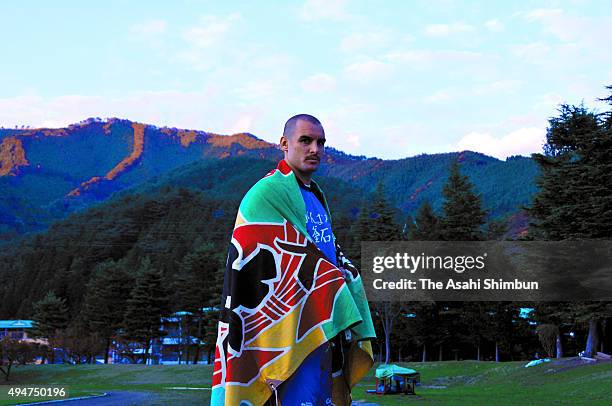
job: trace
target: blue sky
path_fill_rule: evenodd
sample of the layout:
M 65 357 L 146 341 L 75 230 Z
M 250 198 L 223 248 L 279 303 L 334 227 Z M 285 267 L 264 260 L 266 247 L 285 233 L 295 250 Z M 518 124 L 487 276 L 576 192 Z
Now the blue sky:
M 321 0 L 249 2 L 181 1 L 88 1 L 0 1 L 0 56 L 0 125 L 61 126 L 91 117 L 120 117 L 152 124 L 203 130 L 225 134 L 247 131 L 271 142 L 277 142 L 286 118 L 303 111 L 318 116 L 325 126 L 329 145 L 353 154 L 391 158 L 468 149 L 503 158 L 515 154 L 527 154 L 541 150 L 548 117 L 554 115 L 559 102 L 580 103 L 601 110 L 605 107 L 595 99 L 607 95 L 604 86 L 612 84 L 612 55 L 608 43 L 612 37 L 612 1 L 379 1 Z

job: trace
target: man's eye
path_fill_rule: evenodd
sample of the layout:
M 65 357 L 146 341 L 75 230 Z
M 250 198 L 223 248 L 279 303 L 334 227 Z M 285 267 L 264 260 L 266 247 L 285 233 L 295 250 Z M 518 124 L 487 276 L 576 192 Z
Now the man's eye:
M 320 140 L 316 143 L 320 146 L 323 147 L 325 144 L 325 140 Z

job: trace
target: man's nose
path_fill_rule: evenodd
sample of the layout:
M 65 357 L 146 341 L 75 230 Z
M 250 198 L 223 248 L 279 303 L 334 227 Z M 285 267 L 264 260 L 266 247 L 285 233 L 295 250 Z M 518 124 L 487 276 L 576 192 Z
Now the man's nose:
M 310 144 L 310 152 L 314 154 L 316 154 L 320 151 L 321 147 L 318 144 L 316 140 Z

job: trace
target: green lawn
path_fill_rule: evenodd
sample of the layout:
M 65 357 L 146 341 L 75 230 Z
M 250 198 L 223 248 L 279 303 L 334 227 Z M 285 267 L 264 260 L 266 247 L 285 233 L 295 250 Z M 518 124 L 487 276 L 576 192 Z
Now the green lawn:
M 70 397 L 86 396 L 92 394 L 101 394 L 108 391 L 119 390 L 145 392 L 154 392 L 159 400 L 159 404 L 182 404 L 186 405 L 201 404 L 209 404 L 210 390 L 169 390 L 168 387 L 185 387 L 210 388 L 211 384 L 212 367 L 201 365 L 181 365 L 163 366 L 119 365 L 82 365 L 78 366 L 64 365 L 33 365 L 14 368 L 11 377 L 10 384 L 21 385 L 68 385 Z M 11 402 L 0 400 L 0 405 L 15 404 Z
M 416 389 L 417 396 L 366 394 L 366 389 L 373 389 L 375 385 L 375 378 L 368 375 L 353 391 L 353 399 L 386 405 L 402 405 L 410 402 L 457 405 L 508 405 L 595 404 L 608 405 L 612 404 L 612 362 L 584 365 L 577 365 L 576 359 L 565 359 L 524 369 L 525 362 L 506 362 L 502 363 L 469 361 L 456 361 L 399 364 L 406 367 L 414 369 L 421 373 L 421 386 Z M 437 388 L 427 388 L 432 385 Z
M 612 362 L 578 366 L 575 359 L 564 359 L 524 369 L 525 362 L 508 362 L 504 363 L 465 361 L 454 361 L 400 364 L 418 370 L 422 376 L 422 386 L 417 386 L 417 396 L 391 395 L 382 396 L 366 394 L 366 389 L 374 389 L 374 370 L 353 390 L 353 399 L 385 405 L 402 405 L 410 402 L 457 405 L 519 405 L 532 404 L 536 405 L 555 404 L 612 404 Z M 168 387 L 186 387 L 211 388 L 211 367 L 198 365 L 164 366 L 118 365 L 88 365 L 78 366 L 56 365 L 38 365 L 15 368 L 10 384 L 19 385 L 68 385 L 71 397 L 117 390 L 150 392 L 156 396 L 156 404 L 182 405 L 209 404 L 210 390 L 169 390 Z M 10 404 L 1 400 L 0 404 Z

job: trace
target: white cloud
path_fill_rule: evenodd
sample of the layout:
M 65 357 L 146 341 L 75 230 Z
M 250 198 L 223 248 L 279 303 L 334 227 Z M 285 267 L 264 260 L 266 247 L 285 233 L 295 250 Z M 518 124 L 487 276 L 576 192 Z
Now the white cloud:
M 235 24 L 237 22 L 241 20 L 241 16 L 238 14 L 231 14 L 225 17 L 222 17 L 210 15 L 202 16 L 199 24 L 188 28 L 184 29 L 182 35 L 183 39 L 196 48 L 208 48 L 215 45 L 218 45 Z
M 325 127 L 326 134 L 328 134 L 328 144 L 333 147 L 347 152 L 358 153 L 359 150 L 369 150 L 368 138 L 364 132 L 362 127 L 355 118 L 358 117 L 367 117 L 376 114 L 376 106 L 366 103 L 360 103 L 349 100 L 343 100 L 337 107 L 328 112 L 323 112 L 315 114 L 321 120 Z M 370 151 L 367 155 L 371 156 Z
M 133 25 L 130 29 L 131 32 L 141 36 L 148 37 L 163 34 L 167 31 L 167 23 L 162 20 L 151 20 L 146 22 L 138 24 Z
M 525 60 L 533 62 L 537 62 L 546 59 L 548 55 L 552 50 L 551 46 L 545 43 L 539 42 L 535 42 L 531 43 L 518 45 L 512 47 L 512 52 L 518 57 Z
M 341 41 L 340 47 L 343 52 L 353 52 L 368 48 L 376 48 L 385 45 L 389 40 L 389 36 L 387 33 L 379 32 L 356 32 L 344 37 Z
M 427 103 L 433 104 L 444 103 L 452 100 L 454 97 L 451 90 L 447 89 L 444 89 L 437 91 L 430 95 L 425 97 L 424 100 Z
M 347 2 L 346 0 L 307 0 L 300 8 L 298 12 L 298 16 L 302 21 L 313 22 L 323 20 L 334 20 L 332 21 L 344 20 L 349 17 L 346 10 Z
M 514 93 L 523 85 L 524 81 L 520 80 L 504 79 L 480 85 L 473 88 L 473 93 L 477 95 L 498 94 L 509 94 Z
M 140 43 L 144 43 L 149 47 L 161 54 L 165 54 L 165 42 L 167 38 L 167 23 L 163 20 L 152 20 L 134 25 L 129 29 L 132 35 L 132 39 Z
M 253 123 L 255 119 L 255 114 L 251 113 L 246 113 L 237 117 L 234 123 L 230 125 L 230 129 L 229 134 L 233 134 L 247 132 L 252 132 Z
M 450 146 L 442 144 L 442 140 L 437 135 L 433 134 L 430 129 L 421 123 L 415 122 L 411 123 L 400 123 L 381 128 L 373 134 L 364 137 L 362 150 L 368 151 L 367 156 L 385 157 L 387 159 L 399 159 L 423 153 L 433 153 L 446 152 L 450 150 Z
M 238 127 L 242 131 L 249 130 L 246 125 L 252 123 L 254 119 L 249 122 L 239 119 L 247 113 L 252 113 L 252 109 L 235 104 L 230 106 L 219 104 L 214 94 L 207 90 L 193 92 L 169 91 L 157 91 L 135 92 L 116 98 L 84 95 L 68 95 L 48 98 L 33 94 L 4 99 L 0 99 L 0 124 L 8 128 L 18 125 L 28 125 L 32 127 L 63 127 L 90 117 L 118 117 L 149 124 L 202 130 L 228 134 Z
M 538 127 L 524 127 L 503 135 L 494 135 L 490 133 L 471 132 L 463 136 L 457 143 L 455 148 L 460 151 L 465 150 L 470 150 L 503 159 L 513 155 L 530 155 L 531 153 L 540 152 L 545 141 L 546 132 L 544 128 Z
M 272 81 L 256 80 L 247 83 L 237 88 L 235 92 L 242 101 L 261 102 L 265 99 L 271 98 L 278 93 L 280 87 L 279 83 Z
M 328 92 L 334 89 L 336 85 L 336 81 L 331 75 L 324 73 L 319 73 L 310 76 L 301 81 L 301 87 L 305 92 L 318 93 L 323 93 Z
M 183 47 L 179 47 L 175 52 L 175 59 L 179 61 L 187 63 L 192 69 L 199 71 L 208 71 L 217 66 L 222 66 L 221 60 L 227 65 L 228 54 L 235 48 L 229 47 L 230 33 L 236 31 L 237 23 L 243 19 L 240 14 L 233 13 L 226 16 L 208 15 L 201 16 L 198 24 L 186 27 L 181 32 L 181 37 L 184 42 Z M 244 43 L 241 52 L 247 47 Z
M 563 15 L 563 10 L 557 8 L 553 9 L 549 9 L 539 8 L 540 9 L 535 9 L 528 12 L 524 13 L 524 16 L 527 21 L 540 21 L 549 19 L 553 18 L 557 18 Z
M 348 65 L 345 69 L 345 73 L 348 79 L 356 81 L 361 81 L 368 82 L 383 79 L 389 76 L 393 70 L 393 65 L 373 59 L 369 59 L 364 61 L 359 62 Z
M 608 16 L 599 16 L 594 18 L 567 14 L 564 10 L 556 8 L 552 9 L 546 9 L 540 8 L 523 13 L 523 17 L 526 21 L 540 24 L 543 32 L 550 34 L 565 42 L 574 41 L 584 42 L 585 46 L 596 44 L 602 45 L 607 44 L 612 36 L 612 17 Z M 583 41 L 586 37 L 590 41 Z
M 443 37 L 451 35 L 456 34 L 466 33 L 475 31 L 475 28 L 471 25 L 463 23 L 454 23 L 452 24 L 434 24 L 426 26 L 425 30 L 425 34 L 429 36 L 436 37 Z
M 405 64 L 411 67 L 417 67 L 442 66 L 466 64 L 472 63 L 476 64 L 483 65 L 488 57 L 482 53 L 469 51 L 447 50 L 402 50 L 389 53 L 385 55 L 385 59 L 392 63 Z
M 495 19 L 490 19 L 484 23 L 485 27 L 489 30 L 493 32 L 500 32 L 504 30 L 505 28 L 504 24 L 499 21 L 501 20 Z
M 561 103 L 567 103 L 567 99 L 565 99 L 560 95 L 556 93 L 547 93 L 537 97 L 536 101 L 533 106 L 534 109 L 548 111 L 555 111 Z

